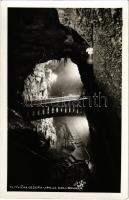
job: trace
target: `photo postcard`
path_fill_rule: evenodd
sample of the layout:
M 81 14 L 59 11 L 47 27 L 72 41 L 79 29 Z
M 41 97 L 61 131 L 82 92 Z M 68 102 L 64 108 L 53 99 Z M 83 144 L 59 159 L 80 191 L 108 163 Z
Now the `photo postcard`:
M 1 133 L 1 158 L 3 161 L 1 165 L 1 171 L 3 196 L 10 197 L 21 197 L 34 198 L 38 197 L 47 198 L 64 198 L 115 199 L 124 199 L 128 197 L 127 191 L 128 183 L 128 81 L 128 32 L 127 28 L 128 22 L 127 2 L 118 4 L 118 1 L 101 2 L 97 1 L 91 2 L 87 1 L 80 3 L 76 1 L 66 2 L 49 2 L 42 1 L 22 2 L 6 1 L 1 3 L 1 42 L 0 46 L 1 54 L 1 63 L 0 67 L 1 75 L 0 85 L 1 89 L 0 119 Z

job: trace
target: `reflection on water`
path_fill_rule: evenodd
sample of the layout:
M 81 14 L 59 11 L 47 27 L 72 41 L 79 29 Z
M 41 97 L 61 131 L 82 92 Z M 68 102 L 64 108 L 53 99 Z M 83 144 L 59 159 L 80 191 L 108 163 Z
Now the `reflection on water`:
M 87 159 L 87 152 L 84 150 L 86 149 L 90 139 L 89 138 L 89 129 L 87 121 L 85 117 L 83 116 L 79 116 L 75 117 L 58 117 L 54 118 L 54 125 L 56 129 L 57 139 L 56 147 L 58 155 L 57 153 L 56 156 L 62 156 L 66 155 L 71 154 L 78 160 L 83 160 Z
M 54 152 L 53 155 L 56 159 L 57 158 L 63 157 L 69 154 L 71 154 L 78 160 L 84 160 L 88 157 L 86 149 L 89 142 L 90 142 L 89 129 L 88 123 L 86 117 L 81 115 L 82 116 L 77 115 L 79 116 L 67 117 L 54 117 L 54 124 L 56 131 L 57 139 L 56 146 L 54 150 L 51 150 Z M 78 99 L 81 94 L 82 94 L 83 88 L 83 87 L 77 65 L 76 65 L 69 59 L 67 59 L 67 63 L 66 61 L 65 63 L 63 58 L 59 63 L 56 63 L 56 66 L 51 65 L 51 67 L 49 64 L 49 67 L 57 77 L 56 81 L 52 84 L 50 89 L 49 90 L 49 97 L 52 96 L 56 97 L 65 96 L 78 96 Z
M 56 98 L 64 96 L 73 96 L 77 98 L 82 94 L 83 87 L 77 65 L 75 65 L 69 58 L 65 62 L 63 58 L 59 61 L 55 60 L 51 60 L 45 63 L 37 64 L 34 69 L 33 73 L 29 75 L 25 82 L 23 96 L 25 100 L 30 100 L 34 101 L 35 100 L 48 99 L 52 97 Z M 78 160 L 83 160 L 88 159 L 87 148 L 89 141 L 89 129 L 87 120 L 85 116 L 80 115 L 76 116 L 71 116 L 49 118 L 37 120 L 31 122 L 34 126 L 41 138 L 43 138 L 47 140 L 50 139 L 50 147 L 49 152 L 54 159 L 55 159 L 67 156 L 70 154 Z

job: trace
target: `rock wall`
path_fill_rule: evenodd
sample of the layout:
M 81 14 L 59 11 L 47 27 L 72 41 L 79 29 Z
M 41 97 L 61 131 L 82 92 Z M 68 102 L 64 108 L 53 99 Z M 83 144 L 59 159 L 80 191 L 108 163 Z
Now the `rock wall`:
M 33 71 L 34 72 L 30 74 L 25 81 L 24 85 L 23 98 L 26 103 L 28 101 L 48 99 L 49 93 L 49 88 L 51 83 L 54 82 L 53 77 L 57 76 L 49 69 L 47 69 L 47 66 L 51 63 L 52 65 L 52 62 L 48 61 L 49 62 L 38 64 L 36 65 Z M 38 134 L 41 138 L 42 141 L 50 139 L 50 145 L 51 147 L 55 147 L 56 141 L 57 140 L 55 126 L 54 128 L 53 122 L 53 118 L 45 118 L 47 119 L 43 119 L 32 121 L 31 120 L 31 124 L 34 126 L 33 128 Z
M 70 29 L 60 24 L 58 16 L 57 10 L 48 8 L 49 9 L 37 8 L 9 8 L 8 15 L 8 81 L 9 105 L 12 107 L 16 107 L 16 102 L 21 101 L 21 95 L 23 88 L 24 81 L 27 77 L 33 70 L 33 69 L 36 64 L 45 62 L 49 60 L 55 59 L 59 60 L 65 57 L 66 53 L 64 47 L 64 41 L 66 42 L 70 34 L 74 34 L 72 40 L 76 41 L 80 46 L 80 47 L 85 46 L 84 43 L 85 42 L 76 31 Z
M 95 9 L 94 12 L 94 35 L 93 33 L 94 39 L 93 43 L 94 45 L 94 70 L 95 76 L 99 84 L 107 93 L 109 97 L 111 97 L 113 105 L 116 109 L 118 115 L 120 116 L 121 112 L 121 89 L 122 67 L 122 10 L 120 9 Z
M 93 14 L 92 9 L 88 8 L 87 9 L 79 8 L 72 9 L 70 8 L 61 8 L 57 9 L 59 15 L 59 19 L 62 24 L 66 26 L 68 26 L 72 28 L 77 31 L 78 34 L 87 41 L 90 46 L 92 46 L 92 37 L 93 39 L 92 32 L 92 24 Z
M 94 126 L 90 125 L 94 141 L 94 150 L 96 159 L 99 181 L 100 184 L 98 190 L 101 188 L 101 191 L 115 191 L 119 192 L 120 188 L 120 164 L 121 160 L 120 156 L 121 134 L 120 122 L 117 118 L 116 111 L 120 117 L 121 85 L 121 29 L 122 25 L 121 14 L 121 9 L 68 9 L 64 10 L 58 9 L 60 21 L 65 25 L 70 25 L 74 30 L 71 29 L 60 24 L 56 10 L 57 9 L 18 9 L 10 8 L 12 9 L 8 16 L 9 25 L 8 30 L 9 35 L 8 66 L 8 97 L 9 107 L 18 109 L 18 104 L 16 108 L 16 105 L 19 101 L 18 96 L 21 97 L 21 93 L 23 90 L 24 81 L 30 73 L 32 73 L 36 65 L 36 64 L 45 62 L 49 60 L 55 59 L 59 60 L 66 55 L 64 45 L 69 50 L 69 54 L 73 62 L 77 64 L 81 76 L 86 87 L 89 87 L 89 91 L 91 91 L 92 86 L 96 85 L 96 82 L 99 84 L 99 88 L 102 88 L 113 101 L 112 112 L 106 112 L 111 109 L 102 110 L 94 110 L 86 114 Z M 89 45 L 94 47 L 94 72 L 96 80 L 95 82 L 92 70 L 92 66 L 86 65 L 85 60 L 87 56 L 85 51 L 88 45 L 84 45 L 85 41 L 88 41 Z M 44 97 L 47 98 L 47 91 Z
M 100 88 L 104 90 L 111 99 L 113 105 L 116 109 L 118 116 L 120 116 L 121 108 L 120 110 L 121 104 L 121 87 L 122 65 L 122 9 L 72 9 L 58 9 L 59 19 L 63 25 L 68 25 L 78 32 L 92 47 L 93 44 L 94 52 L 94 72 L 96 79 L 97 83 L 99 84 Z

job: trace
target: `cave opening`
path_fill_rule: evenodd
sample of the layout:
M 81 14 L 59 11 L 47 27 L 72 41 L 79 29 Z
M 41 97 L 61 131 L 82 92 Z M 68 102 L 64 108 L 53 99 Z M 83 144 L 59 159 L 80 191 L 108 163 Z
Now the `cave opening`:
M 114 149 L 114 144 L 120 146 L 115 139 L 116 135 L 119 132 L 120 126 L 114 127 L 114 123 L 111 119 L 110 114 L 105 107 L 100 109 L 94 108 L 89 110 L 78 116 L 69 117 L 65 116 L 58 116 L 55 120 L 51 117 L 40 120 L 30 122 L 20 115 L 20 109 L 19 102 L 31 100 L 46 100 L 57 97 L 62 97 L 77 98 L 86 94 L 91 95 L 95 92 L 99 91 L 93 72 L 93 65 L 91 59 L 92 52 L 88 53 L 89 44 L 72 28 L 67 27 L 61 24 L 58 17 L 56 9 L 20 9 L 10 8 L 8 16 L 8 80 L 8 159 L 8 190 L 11 190 L 9 185 L 17 185 L 21 184 L 26 185 L 38 184 L 44 186 L 63 186 L 67 187 L 72 185 L 75 189 L 79 181 L 83 182 L 85 192 L 89 191 L 96 192 L 94 191 L 111 192 L 120 190 L 120 158 L 116 149 Z M 36 112 L 39 117 L 42 111 L 37 109 L 32 115 Z M 82 148 L 81 153 L 75 149 Z M 44 72 L 44 65 L 48 66 Z M 78 114 L 78 110 L 71 111 Z M 53 72 L 50 70 L 53 66 Z M 59 64 L 59 67 L 54 67 Z M 56 137 L 57 132 L 58 140 Z M 81 142 L 80 135 L 82 136 Z M 46 79 L 49 81 L 44 81 Z

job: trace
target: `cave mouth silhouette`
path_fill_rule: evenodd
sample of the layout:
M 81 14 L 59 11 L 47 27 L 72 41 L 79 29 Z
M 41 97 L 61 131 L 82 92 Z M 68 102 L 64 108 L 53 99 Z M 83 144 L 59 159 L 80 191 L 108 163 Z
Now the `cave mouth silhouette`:
M 52 8 L 9 8 L 8 11 L 8 94 L 9 100 L 8 102 L 11 107 L 13 106 L 16 107 L 16 103 L 21 100 L 21 95 L 23 88 L 24 81 L 29 74 L 31 74 L 36 64 L 45 62 L 49 60 L 56 59 L 60 61 L 62 58 L 66 59 L 69 57 L 74 57 L 73 61 L 76 65 L 76 60 L 75 58 L 79 57 L 80 51 L 84 57 L 87 56 L 86 50 L 89 46 L 87 43 L 76 31 L 69 27 L 62 25 L 59 21 L 58 13 L 56 9 Z

